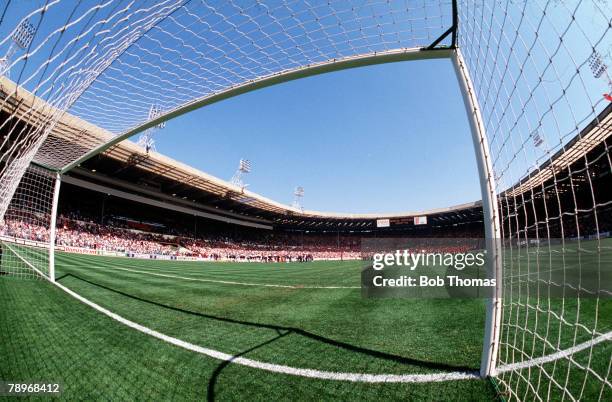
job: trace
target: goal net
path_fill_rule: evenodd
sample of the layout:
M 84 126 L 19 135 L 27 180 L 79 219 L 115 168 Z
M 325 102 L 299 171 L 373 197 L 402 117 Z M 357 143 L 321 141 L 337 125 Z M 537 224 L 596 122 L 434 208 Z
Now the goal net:
M 57 172 L 63 173 L 115 143 L 196 108 L 252 90 L 310 74 L 363 65 L 416 58 L 459 57 L 470 82 L 467 87 L 478 116 L 485 164 L 480 173 L 494 190 L 495 222 L 501 233 L 500 299 L 492 303 L 491 344 L 483 347 L 493 351 L 490 374 L 502 395 L 515 400 L 536 399 L 600 400 L 611 397 L 612 325 L 610 310 L 610 270 L 612 266 L 612 160 L 610 155 L 612 84 L 608 67 L 612 62 L 612 2 L 605 0 L 444 0 L 303 2 L 199 2 L 182 0 L 73 2 L 56 0 L 39 7 L 14 0 L 0 5 L 0 130 L 0 208 L 3 273 L 23 277 L 53 277 L 54 198 Z
M 52 203 L 55 184 L 55 174 L 47 170 L 32 165 L 27 169 L 9 203 L 0 226 L 0 274 L 24 278 L 50 278 L 50 258 L 49 247 L 50 243 Z
M 460 22 L 458 45 L 471 76 L 487 136 L 493 170 L 498 191 L 498 204 L 503 242 L 502 259 L 502 300 L 495 379 L 502 393 L 511 400 L 602 400 L 610 397 L 611 331 L 610 302 L 612 258 L 610 218 L 612 214 L 610 146 L 611 123 L 609 94 L 612 90 L 608 68 L 612 55 L 612 3 L 607 1 L 507 1 L 461 2 L 458 18 Z

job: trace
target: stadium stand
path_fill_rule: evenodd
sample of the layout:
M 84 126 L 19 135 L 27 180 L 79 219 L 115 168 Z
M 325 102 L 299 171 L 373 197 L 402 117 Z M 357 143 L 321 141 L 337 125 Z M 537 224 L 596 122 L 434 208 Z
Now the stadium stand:
M 161 256 L 253 261 L 305 261 L 315 259 L 361 259 L 361 243 L 364 238 L 391 237 L 414 237 L 483 238 L 482 208 L 479 202 L 436 210 L 402 214 L 343 214 L 308 211 L 298 213 L 253 193 L 247 194 L 250 199 L 239 198 L 229 184 L 155 153 L 143 159 L 134 157 L 124 160 L 115 158 L 116 147 L 88 161 L 64 177 L 57 224 L 57 245 L 70 250 L 83 249 L 123 253 L 127 255 L 154 258 Z M 593 129 L 588 127 L 567 146 L 583 150 L 582 157 L 569 160 L 558 157 L 540 167 L 538 174 L 520 182 L 502 194 L 502 207 L 508 212 L 504 230 L 511 230 L 512 220 L 524 220 L 526 214 L 557 217 L 526 228 L 528 237 L 588 238 L 596 233 L 598 227 L 600 236 L 609 236 L 612 229 L 612 204 L 604 204 L 595 215 L 577 207 L 589 204 L 593 196 L 597 201 L 612 199 L 609 166 L 609 148 L 605 141 L 584 143 Z M 47 243 L 50 230 L 35 223 L 49 218 L 35 219 L 25 206 L 13 203 L 0 230 L 0 235 Z M 208 180 L 225 185 L 225 193 L 207 191 L 193 183 Z M 563 205 L 574 201 L 577 206 L 575 213 L 557 211 L 558 197 Z M 190 170 L 191 180 L 176 179 L 176 171 Z M 167 164 L 171 168 L 150 170 L 143 163 L 144 159 L 149 164 Z M 427 225 L 415 225 L 415 216 L 427 216 Z M 601 114 L 601 121 L 608 125 L 610 106 Z M 119 145 L 128 149 L 138 148 L 128 141 Z M 389 221 L 379 227 L 380 219 Z

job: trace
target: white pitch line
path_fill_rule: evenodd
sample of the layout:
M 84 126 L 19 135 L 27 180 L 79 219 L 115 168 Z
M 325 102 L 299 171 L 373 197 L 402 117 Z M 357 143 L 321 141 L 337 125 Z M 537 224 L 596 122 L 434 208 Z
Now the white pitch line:
M 406 374 L 402 375 L 392 374 L 375 374 L 334 372 L 300 368 L 263 362 L 251 359 L 235 356 L 222 352 L 190 343 L 164 334 L 129 320 L 100 306 L 56 282 L 57 286 L 78 300 L 88 305 L 96 310 L 129 327 L 179 347 L 217 359 L 272 372 L 311 378 L 357 382 L 380 383 L 389 382 L 393 383 L 428 382 L 439 382 L 452 380 L 479 379 L 479 375 L 475 372 L 458 372 L 423 374 Z
M 561 351 L 555 353 L 530 360 L 525 361 L 501 366 L 495 371 L 498 373 L 502 373 L 510 371 L 519 370 L 548 363 L 562 358 L 566 358 L 576 353 L 591 347 L 602 342 L 612 340 L 612 331 L 611 331 L 590 340 Z
M 129 320 L 104 308 L 57 282 L 50 282 L 54 285 L 76 299 L 109 317 L 133 329 L 179 347 L 220 360 L 272 372 L 310 378 L 329 380 L 372 383 L 415 383 L 438 382 L 457 380 L 481 379 L 477 372 L 461 371 L 441 373 L 421 374 L 378 374 L 335 372 L 293 367 L 263 362 L 251 359 L 236 356 L 190 343 L 164 334 Z M 33 268 L 31 264 L 12 249 L 17 257 Z
M 237 285 L 281 288 L 300 289 L 359 289 L 362 287 L 356 286 L 309 286 L 287 285 L 243 282 L 219 280 L 186 277 L 175 275 L 158 273 L 114 266 L 110 269 L 114 269 L 143 274 L 155 276 L 194 281 L 216 283 Z M 87 267 L 91 268 L 108 269 L 108 266 L 104 266 L 88 265 Z M 65 266 L 69 266 L 82 267 L 82 265 L 74 264 L 61 264 Z

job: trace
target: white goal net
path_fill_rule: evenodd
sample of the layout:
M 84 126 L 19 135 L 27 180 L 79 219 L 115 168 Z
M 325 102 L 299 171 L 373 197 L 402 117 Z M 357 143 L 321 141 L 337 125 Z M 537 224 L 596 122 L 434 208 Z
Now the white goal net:
M 415 59 L 459 57 L 471 81 L 468 90 L 480 119 L 486 162 L 480 173 L 492 186 L 499 215 L 493 216 L 501 233 L 501 299 L 491 324 L 493 360 L 490 374 L 504 397 L 519 400 L 605 400 L 611 396 L 612 333 L 610 271 L 612 264 L 612 161 L 611 157 L 612 83 L 608 66 L 612 65 L 612 2 L 607 0 L 438 0 L 305 2 L 159 0 L 149 1 L 108 0 L 80 2 L 52 0 L 39 7 L 33 2 L 9 1 L 0 4 L 0 140 L 0 208 L 3 274 L 25 277 L 53 277 L 52 237 L 55 177 L 114 144 L 189 111 L 244 92 L 309 75 L 369 64 Z
M 0 245 L 1 249 L 0 274 L 13 276 L 22 278 L 27 277 L 38 278 L 49 277 L 49 252 L 52 204 L 55 181 L 55 174 L 44 169 L 34 166 L 30 166 L 22 177 L 0 224 Z
M 609 312 L 612 259 L 610 224 L 612 213 L 612 198 L 609 190 L 612 167 L 610 161 L 611 105 L 608 96 L 612 90 L 608 69 L 612 55 L 612 3 L 607 1 L 505 1 L 463 2 L 459 8 L 459 46 L 471 75 L 489 142 L 491 161 L 499 194 L 498 202 L 503 242 L 503 296 L 496 379 L 502 393 L 512 400 L 602 400 L 610 397 L 610 375 L 612 322 Z

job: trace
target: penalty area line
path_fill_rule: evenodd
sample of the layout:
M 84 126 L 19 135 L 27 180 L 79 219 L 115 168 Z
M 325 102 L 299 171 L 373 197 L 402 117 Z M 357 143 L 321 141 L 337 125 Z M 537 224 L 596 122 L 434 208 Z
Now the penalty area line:
M 370 383 L 416 383 L 441 382 L 455 380 L 466 380 L 481 379 L 477 371 L 461 371 L 441 373 L 419 374 L 378 374 L 358 373 L 325 371 L 313 369 L 299 368 L 283 365 L 274 364 L 236 356 L 212 349 L 193 344 L 162 333 L 127 319 L 99 305 L 57 282 L 48 281 L 74 298 L 99 312 L 120 323 L 138 331 L 184 349 L 214 358 L 218 360 L 226 361 L 244 366 L 282 374 L 318 379 Z M 16 252 L 12 250 L 18 258 L 28 265 L 33 268 L 31 264 Z

